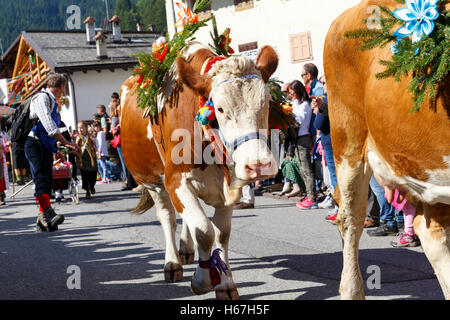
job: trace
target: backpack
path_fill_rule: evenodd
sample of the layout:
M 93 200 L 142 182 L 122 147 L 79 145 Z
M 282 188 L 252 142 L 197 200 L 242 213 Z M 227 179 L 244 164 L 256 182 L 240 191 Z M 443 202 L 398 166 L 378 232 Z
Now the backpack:
M 12 117 L 11 126 L 11 132 L 10 136 L 12 142 L 16 142 L 23 145 L 31 130 L 36 124 L 38 121 L 38 119 L 30 119 L 30 108 L 32 99 L 39 93 L 44 93 L 48 96 L 51 102 L 50 96 L 46 91 L 41 91 L 23 101 L 20 105 L 15 108 L 15 112 Z

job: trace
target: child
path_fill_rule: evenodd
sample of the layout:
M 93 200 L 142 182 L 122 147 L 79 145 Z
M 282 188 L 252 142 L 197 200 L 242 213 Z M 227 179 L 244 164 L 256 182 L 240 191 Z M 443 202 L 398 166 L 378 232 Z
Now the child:
M 420 241 L 414 231 L 413 223 L 416 211 L 414 206 L 407 202 L 406 196 L 402 202 L 398 203 L 399 199 L 399 193 L 396 188 L 392 204 L 393 207 L 399 211 L 403 211 L 404 219 L 404 231 L 397 240 L 391 242 L 392 247 L 415 247 L 420 245 Z M 389 200 L 389 192 L 393 192 L 385 187 L 385 197 Z
M 96 155 L 96 145 L 94 140 L 89 136 L 87 123 L 83 121 L 78 123 L 78 135 L 76 139 L 76 143 L 81 149 L 80 155 L 77 155 L 78 166 L 80 170 L 82 179 L 82 187 L 86 192 L 86 199 L 91 199 L 91 194 L 95 194 L 95 186 L 98 168 L 97 164 Z
M 106 163 L 106 158 L 109 156 L 107 148 L 106 135 L 104 131 L 102 130 L 101 125 L 99 122 L 95 123 L 94 124 L 94 128 L 97 133 L 97 157 L 99 161 L 100 165 L 100 173 L 102 180 L 102 181 L 98 183 L 111 183 L 111 182 L 108 175 Z

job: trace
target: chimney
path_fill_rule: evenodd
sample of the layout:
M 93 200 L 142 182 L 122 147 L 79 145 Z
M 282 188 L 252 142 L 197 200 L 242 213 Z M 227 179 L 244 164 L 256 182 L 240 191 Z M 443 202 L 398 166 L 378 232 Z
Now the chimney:
M 122 20 L 117 16 L 115 15 L 108 21 L 113 24 L 112 25 L 113 34 L 112 37 L 113 42 L 120 42 L 122 41 L 121 36 L 120 21 Z
M 144 25 L 141 23 L 137 23 L 136 25 L 138 33 L 139 32 L 140 32 L 144 31 Z
M 83 21 L 85 22 L 83 22 L 86 26 L 87 42 L 90 44 L 95 44 L 94 35 L 95 37 L 95 24 L 96 20 L 94 18 L 90 17 L 88 17 L 88 18 Z
M 96 43 L 97 53 L 97 59 L 104 59 L 108 58 L 107 53 L 107 49 L 106 42 L 107 36 L 102 32 L 98 32 L 94 39 Z

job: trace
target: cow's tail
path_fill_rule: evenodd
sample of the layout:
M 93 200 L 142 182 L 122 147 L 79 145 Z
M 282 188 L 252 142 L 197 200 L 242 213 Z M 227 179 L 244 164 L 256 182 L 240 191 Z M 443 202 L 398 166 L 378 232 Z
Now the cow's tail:
M 154 201 L 149 192 L 148 193 L 148 189 L 144 187 L 141 191 L 140 200 L 137 206 L 131 213 L 132 214 L 139 215 L 144 213 L 150 209 L 154 206 Z

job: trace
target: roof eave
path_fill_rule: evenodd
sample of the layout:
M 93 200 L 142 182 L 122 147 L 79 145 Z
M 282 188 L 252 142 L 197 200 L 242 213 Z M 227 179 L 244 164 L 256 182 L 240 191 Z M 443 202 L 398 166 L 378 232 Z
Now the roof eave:
M 56 66 L 56 64 L 37 44 L 34 40 L 29 37 L 27 33 L 25 31 L 21 34 L 24 36 L 24 40 L 34 49 L 36 53 L 38 53 L 40 58 L 43 59 L 52 70 L 55 70 Z
M 138 60 L 134 61 L 122 62 L 107 63 L 95 64 L 88 65 L 66 66 L 59 66 L 55 67 L 55 72 L 62 73 L 73 72 L 78 71 L 97 70 L 120 69 L 124 69 L 133 68 L 138 62 Z

